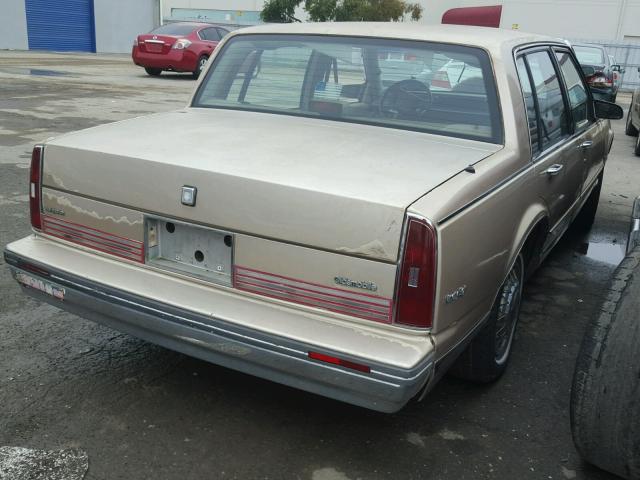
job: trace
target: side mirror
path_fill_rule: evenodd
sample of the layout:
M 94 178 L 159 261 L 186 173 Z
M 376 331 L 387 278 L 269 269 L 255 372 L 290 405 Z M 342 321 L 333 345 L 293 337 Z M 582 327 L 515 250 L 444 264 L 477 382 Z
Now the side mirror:
M 594 67 L 590 66 L 581 66 L 582 70 L 585 76 L 586 77 L 590 77 L 594 75 L 595 75 L 596 71 Z
M 624 118 L 624 110 L 619 106 L 613 103 L 600 100 L 594 100 L 595 114 L 597 118 L 614 120 L 618 120 Z
M 612 71 L 619 72 L 621 71 L 621 66 L 619 64 L 615 64 L 611 66 Z

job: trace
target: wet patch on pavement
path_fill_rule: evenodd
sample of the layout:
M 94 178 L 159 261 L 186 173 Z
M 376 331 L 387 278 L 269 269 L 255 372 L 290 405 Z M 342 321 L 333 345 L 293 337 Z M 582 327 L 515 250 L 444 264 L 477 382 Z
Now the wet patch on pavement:
M 82 480 L 88 469 L 88 457 L 85 452 L 75 449 L 53 450 L 42 450 L 5 446 L 0 448 L 0 480 Z

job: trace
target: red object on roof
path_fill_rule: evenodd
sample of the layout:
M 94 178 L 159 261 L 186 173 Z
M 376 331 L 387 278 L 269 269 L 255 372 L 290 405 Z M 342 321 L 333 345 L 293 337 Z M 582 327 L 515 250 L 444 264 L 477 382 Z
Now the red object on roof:
M 499 28 L 501 19 L 502 5 L 494 6 L 470 7 L 453 8 L 447 11 L 443 14 L 442 20 L 442 24 L 449 24 L 464 25 L 479 26 Z

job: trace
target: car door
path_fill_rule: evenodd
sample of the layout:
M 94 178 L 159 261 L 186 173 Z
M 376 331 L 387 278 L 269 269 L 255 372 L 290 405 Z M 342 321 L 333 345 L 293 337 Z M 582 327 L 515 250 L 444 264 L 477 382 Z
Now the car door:
M 583 166 L 583 178 L 580 193 L 584 195 L 590 190 L 604 166 L 606 142 L 606 125 L 608 121 L 595 119 L 592 99 L 589 94 L 589 90 L 581 74 L 576 60 L 568 49 L 560 48 L 555 48 L 554 52 L 562 77 L 571 113 L 572 129 L 579 153 L 582 158 Z
M 220 40 L 220 36 L 216 28 L 212 27 L 202 29 L 199 33 L 200 38 L 204 41 L 206 50 L 209 55 L 215 48 Z
M 571 209 L 579 197 L 584 179 L 584 164 L 581 151 L 579 147 L 580 140 L 573 135 L 570 109 L 554 56 L 549 47 L 538 47 L 526 51 L 516 59 L 520 81 L 527 106 L 532 156 L 538 192 L 548 209 L 550 225 L 549 245 L 553 245 L 571 221 Z

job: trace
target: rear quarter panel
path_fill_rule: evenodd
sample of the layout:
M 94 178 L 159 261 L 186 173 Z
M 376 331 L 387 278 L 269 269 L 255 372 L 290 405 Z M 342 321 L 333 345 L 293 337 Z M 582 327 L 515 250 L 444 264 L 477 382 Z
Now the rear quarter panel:
M 507 44 L 497 51 L 491 52 L 504 122 L 505 144 L 502 150 L 474 165 L 475 173 L 462 172 L 413 204 L 410 209 L 434 220 L 438 228 L 438 274 L 433 332 L 438 360 L 455 347 L 489 312 L 499 289 L 528 235 L 539 221 L 547 216 L 545 204 L 540 195 L 541 184 L 536 177 L 531 159 L 526 113 L 513 58 L 514 45 Z M 466 295 L 452 303 L 446 303 L 445 296 L 464 286 Z

